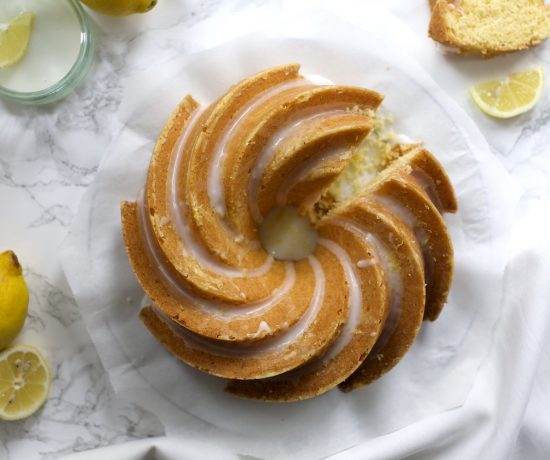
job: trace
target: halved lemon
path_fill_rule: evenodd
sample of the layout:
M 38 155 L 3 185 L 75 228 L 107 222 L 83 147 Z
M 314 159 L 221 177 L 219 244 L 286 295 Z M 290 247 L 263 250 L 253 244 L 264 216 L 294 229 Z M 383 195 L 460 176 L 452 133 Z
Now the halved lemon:
M 31 31 L 34 15 L 32 12 L 26 12 L 12 19 L 6 23 L 0 23 L 0 68 L 4 68 L 15 64 L 21 60 L 27 51 L 30 39 Z
M 16 345 L 6 350 L 0 354 L 0 419 L 7 420 L 18 420 L 28 417 L 38 410 L 46 401 L 49 391 L 51 378 L 49 368 L 43 356 L 36 348 L 29 345 Z
M 533 69 L 520 72 L 513 73 L 503 80 L 491 80 L 480 83 L 470 89 L 471 96 L 478 107 L 484 112 L 494 117 L 501 118 L 510 118 L 519 115 L 533 108 L 541 96 L 544 84 L 544 71 L 542 67 L 538 67 Z

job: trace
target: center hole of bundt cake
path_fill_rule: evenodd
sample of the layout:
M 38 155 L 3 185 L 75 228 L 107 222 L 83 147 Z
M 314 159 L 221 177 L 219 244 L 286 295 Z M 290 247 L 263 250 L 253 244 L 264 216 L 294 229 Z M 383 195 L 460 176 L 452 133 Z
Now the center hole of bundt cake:
M 260 227 L 260 238 L 263 248 L 277 259 L 295 261 L 300 260 L 312 254 L 315 249 L 317 242 L 317 233 L 315 229 L 308 218 L 300 215 L 298 209 L 292 206 L 284 206 L 272 209 L 265 218 Z

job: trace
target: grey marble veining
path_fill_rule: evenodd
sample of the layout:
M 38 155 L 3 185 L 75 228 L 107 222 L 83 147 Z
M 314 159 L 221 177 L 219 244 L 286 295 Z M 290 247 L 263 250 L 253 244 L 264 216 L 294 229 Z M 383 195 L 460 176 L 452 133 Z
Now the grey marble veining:
M 18 422 L 0 422 L 0 460 L 54 459 L 70 453 L 141 438 L 164 434 L 164 428 L 155 416 L 132 404 L 127 404 L 115 398 L 94 347 L 82 322 L 80 314 L 61 271 L 57 254 L 85 189 L 93 181 L 103 153 L 121 127 L 117 112 L 123 92 L 120 79 L 170 56 L 161 51 L 173 49 L 177 52 L 185 46 L 162 40 L 163 30 L 182 23 L 193 24 L 214 13 L 219 2 L 172 2 L 165 0 L 170 13 L 165 15 L 117 19 L 93 15 L 96 35 L 94 64 L 86 81 L 71 95 L 59 103 L 43 107 L 27 107 L 0 101 L 0 250 L 13 249 L 20 257 L 30 291 L 29 316 L 17 342 L 33 344 L 41 349 L 50 365 L 53 377 L 50 396 L 46 404 L 37 414 Z
M 115 401 L 96 352 L 82 323 L 80 314 L 71 296 L 58 286 L 65 284 L 61 274 L 50 278 L 26 267 L 25 274 L 31 293 L 30 309 L 22 341 L 40 346 L 49 361 L 53 377 L 50 396 L 46 405 L 38 413 L 23 421 L 0 424 L 0 459 L 34 458 L 33 455 L 45 459 L 56 458 L 64 454 L 134 439 L 164 434 L 163 428 L 155 417 L 134 405 L 125 405 Z

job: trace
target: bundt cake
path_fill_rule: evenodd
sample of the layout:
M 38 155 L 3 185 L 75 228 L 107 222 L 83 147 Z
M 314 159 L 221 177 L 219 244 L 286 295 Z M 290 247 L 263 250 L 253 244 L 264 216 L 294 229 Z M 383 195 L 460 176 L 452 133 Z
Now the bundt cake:
M 121 203 L 123 234 L 131 266 L 152 303 L 139 313 L 148 330 L 175 356 L 195 368 L 230 380 L 226 390 L 238 396 L 269 401 L 292 401 L 314 397 L 338 385 L 345 391 L 368 384 L 396 365 L 415 339 L 423 319 L 436 320 L 446 300 L 453 272 L 453 251 L 442 213 L 455 211 L 457 206 L 451 183 L 439 162 L 419 145 L 396 146 L 399 158 L 377 173 L 365 188 L 344 201 L 328 198 L 329 188 L 370 133 L 382 95 L 363 88 L 317 83 L 299 75 L 299 65 L 286 65 L 263 71 L 240 82 L 210 106 L 202 107 L 190 96 L 186 96 L 165 125 L 152 154 L 146 185 L 136 201 Z
M 524 49 L 537 45 L 550 36 L 550 6 L 545 4 L 544 0 L 429 0 L 432 11 L 429 27 L 429 34 L 431 38 L 447 46 L 453 47 L 464 53 L 478 54 L 486 57 L 490 57 L 500 54 Z

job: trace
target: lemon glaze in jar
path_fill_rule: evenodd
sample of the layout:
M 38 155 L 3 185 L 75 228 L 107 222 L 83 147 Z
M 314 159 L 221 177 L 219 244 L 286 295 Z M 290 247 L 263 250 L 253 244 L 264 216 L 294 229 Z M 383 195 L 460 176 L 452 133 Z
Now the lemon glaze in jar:
M 30 12 L 34 14 L 34 19 L 28 49 L 21 60 L 12 66 L 0 69 L 0 96 L 13 101 L 30 104 L 38 104 L 56 101 L 70 93 L 86 74 L 91 63 L 92 53 L 90 22 L 78 0 L 3 0 L 0 4 L 0 24 L 4 24 L 22 13 Z

